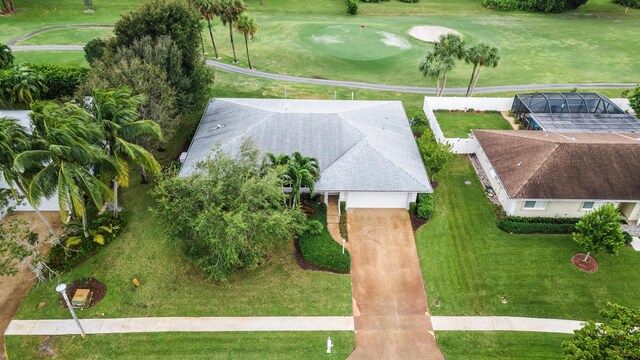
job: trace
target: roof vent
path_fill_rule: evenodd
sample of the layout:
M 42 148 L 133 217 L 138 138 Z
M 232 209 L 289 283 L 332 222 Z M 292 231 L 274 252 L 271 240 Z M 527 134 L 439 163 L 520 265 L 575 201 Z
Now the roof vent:
M 215 130 L 217 130 L 222 128 L 226 125 L 222 124 L 217 124 L 217 127 L 216 125 Z
M 575 141 L 576 139 L 576 137 L 572 137 L 574 136 L 570 137 L 570 139 Z
M 522 162 L 520 162 L 515 166 L 521 166 Z

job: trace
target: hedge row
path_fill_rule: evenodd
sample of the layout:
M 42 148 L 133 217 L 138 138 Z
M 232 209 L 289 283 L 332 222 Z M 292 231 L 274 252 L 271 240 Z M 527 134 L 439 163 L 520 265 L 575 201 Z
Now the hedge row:
M 44 84 L 49 90 L 41 96 L 45 100 L 52 100 L 72 97 L 79 86 L 86 80 L 89 70 L 88 68 L 71 66 L 62 66 L 50 64 L 27 64 L 28 67 L 32 69 L 38 74 L 42 76 Z
M 587 2 L 587 0 L 483 0 L 483 6 L 493 9 L 505 11 L 520 10 L 534 12 L 562 12 L 562 11 L 575 9 Z
M 505 220 L 497 220 L 497 227 L 501 230 L 509 233 L 518 234 L 540 233 L 553 234 L 569 234 L 575 231 L 575 224 L 549 223 L 520 222 Z
M 538 223 L 561 224 L 577 224 L 580 220 L 580 218 L 573 218 L 551 217 L 527 217 L 511 216 L 507 216 L 506 220 L 513 222 Z
M 323 204 L 311 204 L 316 209 L 316 213 L 308 220 L 315 220 L 319 221 L 324 225 L 322 233 L 314 234 L 310 232 L 306 232 L 299 236 L 298 243 L 302 256 L 308 263 L 330 270 L 346 273 L 350 271 L 350 255 L 346 249 L 344 256 L 342 253 L 342 245 L 334 240 L 326 227 L 326 206 Z
M 348 235 L 347 218 L 346 203 L 347 202 L 344 201 L 340 202 L 340 210 L 339 227 L 340 233 L 343 239 L 347 240 L 348 242 L 349 238 Z

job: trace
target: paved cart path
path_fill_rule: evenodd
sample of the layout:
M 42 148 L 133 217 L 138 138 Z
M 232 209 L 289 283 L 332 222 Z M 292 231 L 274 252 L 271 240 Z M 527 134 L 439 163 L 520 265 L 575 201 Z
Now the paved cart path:
M 354 331 L 354 317 L 346 316 L 320 316 L 318 317 L 162 317 L 140 318 L 84 319 L 79 320 L 88 334 L 164 332 L 214 332 L 237 331 Z M 582 327 L 582 321 L 572 320 L 516 317 L 495 316 L 431 316 L 434 331 L 514 331 L 559 333 L 570 334 Z M 72 319 L 56 320 L 12 320 L 4 335 L 64 335 L 79 334 L 78 329 Z
M 114 25 L 106 24 L 70 24 L 68 25 L 54 26 L 42 28 L 33 32 L 26 34 L 8 42 L 7 45 L 11 46 L 16 45 L 20 42 L 24 41 L 41 33 L 52 30 L 67 28 L 112 28 Z
M 248 69 L 229 64 L 222 63 L 217 61 L 207 60 L 207 65 L 221 70 L 251 76 L 281 81 L 318 85 L 334 86 L 381 91 L 387 91 L 407 93 L 435 94 L 435 88 L 431 87 L 421 87 L 397 85 L 377 84 L 349 81 L 318 79 L 276 74 L 261 71 L 253 69 Z M 605 89 L 634 88 L 637 83 L 566 83 L 564 84 L 530 84 L 477 87 L 474 93 L 491 93 L 513 91 L 528 91 L 574 89 L 574 88 L 585 89 Z M 82 51 L 84 46 L 74 45 L 26 45 L 24 46 L 16 45 L 10 47 L 14 51 Z M 466 87 L 454 87 L 445 89 L 445 94 L 450 95 L 464 95 L 466 92 Z

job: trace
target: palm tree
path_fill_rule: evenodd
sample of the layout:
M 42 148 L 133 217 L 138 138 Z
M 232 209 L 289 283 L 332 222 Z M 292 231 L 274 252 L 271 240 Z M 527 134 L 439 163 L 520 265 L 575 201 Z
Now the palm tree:
M 2 69 L 6 69 L 12 66 L 14 61 L 14 56 L 9 46 L 8 46 L 4 44 L 0 44 L 0 70 Z
M 447 79 L 446 75 L 455 65 L 454 58 L 450 56 L 441 56 L 433 52 L 428 53 L 420 64 L 419 69 L 425 77 L 428 77 L 436 79 L 436 96 L 442 96 L 444 88 Z M 441 76 L 442 78 L 443 85 L 441 88 Z
M 28 105 L 40 97 L 41 94 L 48 90 L 45 85 L 43 77 L 28 67 L 23 65 L 18 65 L 9 70 L 8 76 L 0 78 L 0 103 L 6 105 L 23 104 Z
M 102 153 L 100 147 L 94 145 L 100 138 L 100 132 L 95 125 L 91 123 L 91 117 L 85 110 L 71 104 L 43 103 L 32 107 L 32 123 L 34 130 L 32 135 L 36 137 L 32 148 L 17 155 L 13 166 L 23 174 L 32 173 L 26 194 L 31 204 L 38 206 L 41 198 L 49 198 L 57 192 L 61 217 L 64 223 L 71 216 L 82 219 L 85 238 L 89 237 L 87 226 L 87 201 L 91 202 L 99 209 L 106 200 L 112 197 L 110 187 L 93 173 L 100 171 L 116 174 L 119 165 Z
M 288 165 L 287 175 L 291 182 L 291 204 L 292 208 L 296 208 L 300 203 L 301 188 L 308 188 L 312 196 L 314 193 L 315 183 L 320 174 L 319 169 L 319 164 L 316 158 L 309 157 L 305 157 L 298 152 L 294 152 L 291 156 Z
M 220 9 L 220 5 L 212 0 L 193 0 L 194 5 L 198 10 L 202 16 L 207 22 L 210 36 L 216 60 L 220 58 L 218 54 L 216 44 L 213 36 L 212 29 L 212 25 L 211 21 L 214 17 L 218 16 Z
M 20 195 L 27 195 L 28 185 L 24 176 L 14 168 L 14 163 L 16 155 L 30 148 L 29 136 L 23 127 L 14 119 L 4 117 L 0 117 L 0 171 L 16 200 L 20 200 Z M 54 232 L 52 227 L 36 206 L 30 202 L 36 214 L 39 218 L 47 227 L 49 233 L 53 236 Z
M 156 174 L 162 169 L 152 154 L 141 146 L 133 143 L 136 138 L 147 136 L 157 140 L 162 140 L 162 131 L 158 124 L 150 120 L 139 120 L 138 107 L 146 101 L 143 95 L 132 96 L 130 89 L 125 86 L 110 90 L 94 90 L 91 113 L 93 117 L 93 122 L 97 124 L 102 134 L 101 145 L 104 153 L 120 165 L 117 169 L 124 169 L 113 177 L 113 218 L 118 218 L 118 186 L 128 187 L 128 171 L 130 163 L 138 165 Z
M 500 58 L 498 49 L 482 42 L 469 48 L 465 56 L 465 61 L 474 65 L 471 79 L 468 86 L 466 96 L 472 96 L 481 71 L 484 66 L 490 66 L 495 68 L 498 65 Z
M 242 0 L 220 0 L 217 4 L 219 11 L 219 16 L 224 26 L 229 25 L 229 31 L 233 54 L 233 64 L 238 62 L 236 54 L 235 46 L 233 36 L 233 23 L 238 20 L 241 14 L 246 10 L 246 6 Z
M 448 33 L 440 36 L 439 41 L 434 44 L 434 53 L 438 56 L 444 59 L 450 58 L 453 59 L 462 60 L 465 55 L 465 42 L 459 35 Z M 455 66 L 455 60 L 450 68 L 445 68 L 442 75 L 442 85 L 438 96 L 442 96 L 446 87 L 447 78 L 448 72 L 452 70 Z
M 247 57 L 248 61 L 249 69 L 252 69 L 251 58 L 250 60 L 248 45 L 248 39 L 249 35 L 253 40 L 258 29 L 255 19 L 247 14 L 242 14 L 235 23 L 235 27 L 237 31 L 241 32 L 244 36 Z

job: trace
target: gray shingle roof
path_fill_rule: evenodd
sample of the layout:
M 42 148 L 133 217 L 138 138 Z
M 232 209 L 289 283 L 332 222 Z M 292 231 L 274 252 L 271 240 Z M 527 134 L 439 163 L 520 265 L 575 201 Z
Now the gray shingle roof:
M 317 158 L 320 164 L 321 176 L 316 185 L 316 192 L 348 190 L 374 191 L 432 192 L 432 188 L 418 150 L 401 102 L 373 101 L 297 100 L 263 99 L 212 99 L 203 115 L 180 172 L 180 176 L 188 176 L 196 170 L 196 165 L 212 154 L 212 149 L 219 145 L 223 152 L 235 154 L 245 138 L 250 137 L 263 153 L 270 152 L 276 154 L 298 151 L 304 155 Z

